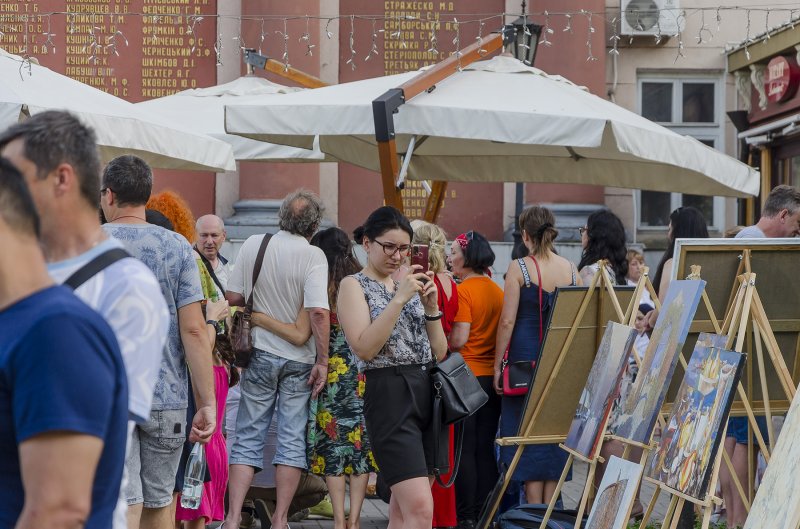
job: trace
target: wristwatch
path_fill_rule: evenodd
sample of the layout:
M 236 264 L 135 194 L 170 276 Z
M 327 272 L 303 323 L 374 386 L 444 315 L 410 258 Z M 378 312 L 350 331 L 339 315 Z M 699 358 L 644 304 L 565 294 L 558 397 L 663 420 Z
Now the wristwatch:
M 211 319 L 210 319 L 206 321 L 206 324 L 211 325 L 214 327 L 216 333 L 219 334 L 220 330 L 220 325 L 218 321 Z

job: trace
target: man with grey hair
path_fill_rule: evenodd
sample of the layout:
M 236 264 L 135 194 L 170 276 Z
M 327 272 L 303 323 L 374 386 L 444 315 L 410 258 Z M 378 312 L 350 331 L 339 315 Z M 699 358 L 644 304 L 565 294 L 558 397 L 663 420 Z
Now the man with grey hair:
M 761 217 L 757 224 L 745 228 L 737 234 L 735 238 L 766 238 L 795 237 L 800 235 L 800 189 L 787 185 L 779 185 L 773 189 L 765 202 Z
M 231 305 L 243 306 L 248 296 L 253 295 L 253 358 L 240 383 L 241 395 L 236 424 L 236 436 L 230 456 L 229 496 L 230 505 L 223 529 L 234 529 L 239 526 L 243 501 L 252 481 L 254 471 L 262 469 L 265 437 L 274 415 L 278 425 L 277 452 L 272 462 L 276 467 L 277 496 L 275 512 L 271 520 L 273 529 L 283 529 L 287 523 L 288 510 L 302 474 L 307 468 L 305 436 L 309 397 L 318 395 L 326 382 L 330 325 L 327 288 L 328 278 L 327 260 L 322 250 L 308 243 L 322 221 L 322 208 L 319 198 L 307 191 L 298 190 L 285 197 L 279 212 L 281 230 L 268 240 L 256 285 L 252 284 L 253 272 L 262 243 L 268 235 L 254 235 L 246 240 L 239 253 L 228 283 L 226 296 Z M 302 337 L 286 341 L 292 333 L 279 335 L 259 326 L 260 321 L 255 313 L 265 314 L 291 328 L 298 319 L 306 321 L 297 327 L 307 329 L 310 318 L 311 337 L 301 332 Z
M 196 224 L 197 241 L 195 246 L 196 251 L 202 255 L 207 266 L 210 266 L 209 272 L 215 284 L 220 298 L 224 297 L 230 270 L 228 260 L 220 254 L 220 250 L 226 239 L 226 233 L 223 220 L 216 215 L 206 214 L 197 219 Z

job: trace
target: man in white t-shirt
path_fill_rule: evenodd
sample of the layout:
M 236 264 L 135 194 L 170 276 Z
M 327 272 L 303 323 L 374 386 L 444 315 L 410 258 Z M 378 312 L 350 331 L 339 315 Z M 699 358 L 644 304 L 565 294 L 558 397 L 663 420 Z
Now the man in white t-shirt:
M 764 205 L 761 217 L 756 225 L 745 227 L 737 234 L 735 238 L 769 238 L 792 237 L 800 236 L 800 189 L 787 185 L 779 185 L 772 190 Z
M 265 252 L 262 266 L 254 290 L 252 283 L 253 270 L 264 235 L 255 235 L 246 240 L 239 252 L 236 266 L 229 279 L 226 296 L 231 305 L 243 305 L 253 289 L 253 311 L 265 314 L 281 322 L 294 323 L 303 307 L 309 312 L 313 336 L 301 345 L 295 345 L 260 327 L 254 327 L 252 333 L 255 350 L 250 366 L 244 370 L 241 382 L 241 396 L 236 425 L 236 436 L 230 456 L 229 498 L 231 502 L 223 529 L 233 529 L 239 526 L 243 501 L 252 481 L 254 469 L 262 470 L 265 437 L 274 415 L 279 425 L 276 455 L 272 462 L 276 467 L 277 503 L 271 522 L 274 529 L 282 529 L 286 526 L 289 507 L 302 473 L 307 467 L 305 437 L 309 397 L 318 395 L 327 380 L 328 349 L 330 326 L 327 288 L 328 278 L 327 260 L 322 250 L 308 243 L 322 221 L 322 207 L 318 197 L 307 191 L 296 191 L 285 198 L 279 212 L 281 230 L 271 238 Z
M 230 272 L 230 265 L 227 259 L 221 255 L 220 251 L 222 246 L 226 239 L 226 233 L 223 220 L 219 217 L 212 214 L 208 214 L 197 219 L 196 226 L 197 241 L 194 248 L 210 263 L 213 272 L 214 282 L 220 298 L 224 297 Z
M 109 250 L 123 247 L 118 241 L 106 235 L 99 223 L 100 163 L 96 148 L 94 133 L 72 116 L 63 112 L 45 112 L 14 126 L 0 135 L 0 154 L 10 160 L 25 175 L 42 222 L 42 241 L 51 277 L 61 284 L 95 258 Z M 128 381 L 129 399 L 128 445 L 135 422 L 143 423 L 148 420 L 166 338 L 169 314 L 157 280 L 150 270 L 139 260 L 129 257 L 117 261 L 95 274 L 76 289 L 75 294 L 104 317 L 114 332 L 120 347 Z M 124 529 L 126 525 L 125 478 L 120 489 L 121 499 L 114 514 L 114 529 Z M 41 176 L 54 171 L 58 177 L 48 180 Z

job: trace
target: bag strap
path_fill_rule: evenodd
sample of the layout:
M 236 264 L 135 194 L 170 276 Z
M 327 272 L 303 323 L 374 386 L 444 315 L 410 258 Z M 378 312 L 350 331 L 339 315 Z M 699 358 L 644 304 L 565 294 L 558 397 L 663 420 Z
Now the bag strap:
M 63 284 L 75 290 L 98 273 L 117 261 L 130 257 L 132 257 L 127 251 L 121 248 L 114 248 L 104 252 L 93 259 L 70 276 Z
M 517 261 L 520 267 L 522 274 L 523 274 L 524 284 L 525 287 L 530 287 L 532 282 L 531 281 L 529 272 L 527 266 L 525 265 L 524 258 L 518 258 Z
M 246 303 L 246 310 L 252 311 L 254 292 L 257 280 L 259 276 L 262 267 L 266 249 L 272 236 L 272 234 L 267 233 L 262 240 L 256 258 L 252 278 L 252 289 Z
M 539 326 L 540 328 L 539 339 L 540 346 L 543 340 L 543 318 L 542 307 L 543 297 L 541 281 L 541 277 L 540 268 L 537 261 L 535 257 L 531 255 L 531 258 L 536 268 L 538 281 L 539 297 Z
M 225 289 L 214 271 L 211 263 L 202 253 L 195 244 L 194 248 L 197 253 L 200 257 L 203 264 L 212 280 L 222 293 L 223 297 L 225 293 Z
M 453 426 L 455 433 L 453 467 L 451 470 L 449 479 L 446 482 L 442 479 L 440 467 L 444 466 L 439 460 L 441 437 L 441 428 L 438 426 L 442 424 L 442 395 L 437 391 L 434 396 L 433 416 L 432 423 L 434 430 L 433 436 L 434 444 L 434 466 L 433 470 L 436 483 L 443 488 L 449 488 L 454 484 L 460 464 L 464 435 L 463 421 L 457 423 Z

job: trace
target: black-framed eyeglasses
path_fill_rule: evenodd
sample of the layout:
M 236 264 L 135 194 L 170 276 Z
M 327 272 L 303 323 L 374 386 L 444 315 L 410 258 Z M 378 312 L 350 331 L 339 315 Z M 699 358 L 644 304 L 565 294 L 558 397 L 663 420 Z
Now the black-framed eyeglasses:
M 586 226 L 578 228 L 578 230 L 581 236 L 582 235 L 588 232 L 588 228 L 589 227 Z
M 410 255 L 411 248 L 411 244 L 398 245 L 391 243 L 384 243 L 377 240 L 372 241 L 381 246 L 385 254 L 390 257 L 399 252 L 401 256 L 406 256 Z

